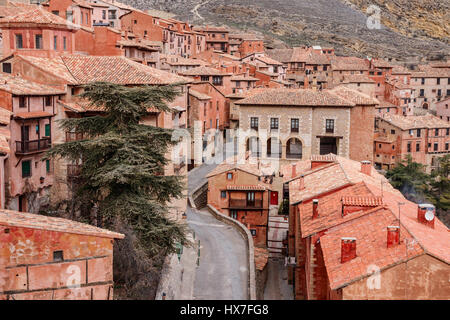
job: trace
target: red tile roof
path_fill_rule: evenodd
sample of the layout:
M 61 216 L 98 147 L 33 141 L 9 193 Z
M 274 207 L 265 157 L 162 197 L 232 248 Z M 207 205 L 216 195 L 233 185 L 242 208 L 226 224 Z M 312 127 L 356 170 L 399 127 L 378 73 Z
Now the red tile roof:
M 353 107 L 355 104 L 338 96 L 330 91 L 315 91 L 311 89 L 267 89 L 260 93 L 239 101 L 235 104 L 242 105 L 266 105 L 297 106 L 322 106 L 345 107 Z
M 373 98 L 368 95 L 358 91 L 349 88 L 345 86 L 341 85 L 331 90 L 331 92 L 355 104 L 356 105 L 362 105 L 366 106 L 371 105 L 378 105 L 379 103 L 378 99 Z
M 367 60 L 355 57 L 348 57 L 334 56 L 336 57 L 332 57 L 331 62 L 332 69 L 336 71 L 365 71 L 369 70 L 369 64 Z
M 368 196 L 370 197 L 358 195 L 343 196 L 342 199 L 342 205 L 347 206 L 369 207 L 383 206 L 383 199 L 380 197 Z
M 16 113 L 14 116 L 14 118 L 21 119 L 34 119 L 39 118 L 52 117 L 53 115 L 52 113 L 41 111 L 37 111 L 33 112 L 26 112 Z
M 336 156 L 336 161 L 332 163 L 311 170 L 311 164 L 308 171 L 302 172 L 297 169 L 297 176 L 303 175 L 305 189 L 300 189 L 300 179 L 299 177 L 289 182 L 290 198 L 290 203 L 294 204 L 311 199 L 322 194 L 348 186 L 363 182 L 367 185 L 381 186 L 382 183 L 386 191 L 400 194 L 400 192 L 393 188 L 385 177 L 377 172 L 372 166 L 370 176 L 361 172 L 361 163 L 357 161 L 351 160 L 340 156 Z
M 372 213 L 364 215 L 358 218 L 339 225 L 328 231 L 324 236 L 320 237 L 320 243 L 323 253 L 324 260 L 330 284 L 330 288 L 334 290 L 347 285 L 352 282 L 372 274 L 374 266 L 381 270 L 417 256 L 424 253 L 420 245 L 402 224 L 400 231 L 400 244 L 387 249 L 387 226 L 398 225 L 398 221 L 393 213 L 387 209 L 381 208 Z M 341 237 L 351 237 L 356 238 L 356 258 L 341 264 Z
M 6 91 L 15 95 L 54 95 L 65 94 L 65 91 L 60 89 L 56 89 L 52 87 L 26 80 L 20 77 L 13 76 L 9 74 L 3 73 L 0 72 L 0 90 Z
M 446 121 L 441 119 L 438 117 L 433 115 L 413 116 L 406 116 L 390 114 L 385 114 L 380 118 L 385 121 L 403 130 L 413 129 L 420 128 L 427 128 L 431 129 L 436 128 L 450 128 L 450 123 Z
M 51 27 L 70 29 L 74 30 L 79 29 L 79 26 L 70 22 L 63 18 L 49 12 L 40 7 L 36 6 L 33 8 L 28 9 L 20 12 L 12 16 L 8 16 L 4 18 L 0 19 L 0 26 L 4 27 L 11 26 L 18 24 L 40 24 L 47 25 Z
M 13 227 L 19 227 L 44 230 L 61 232 L 109 238 L 123 239 L 125 235 L 104 229 L 103 229 L 90 225 L 66 219 L 46 216 L 42 215 L 20 212 L 1 209 L 0 212 L 0 225 Z
M 342 216 L 343 198 L 348 197 L 355 197 L 357 194 L 359 197 L 374 198 L 374 196 L 369 189 L 364 183 L 360 183 L 338 190 L 322 197 L 320 197 L 318 205 L 318 217 L 313 219 L 313 205 L 312 200 L 299 205 L 299 212 L 301 228 L 301 237 L 304 238 L 316 233 L 323 231 L 350 220 L 355 219 L 369 212 L 372 207 L 376 207 L 379 205 L 361 207 L 361 210 Z
M 200 75 L 209 76 L 220 76 L 227 75 L 227 73 L 223 73 L 223 72 L 217 69 L 209 67 L 204 66 L 200 66 L 200 67 L 193 68 L 183 72 L 182 75 L 189 76 L 202 76 Z
M 190 80 L 186 78 L 141 64 L 120 56 L 91 56 L 71 55 L 60 57 L 68 70 L 73 76 L 79 84 L 83 84 L 96 81 L 103 81 L 126 85 L 141 85 L 145 84 L 152 85 L 159 85 L 190 82 Z

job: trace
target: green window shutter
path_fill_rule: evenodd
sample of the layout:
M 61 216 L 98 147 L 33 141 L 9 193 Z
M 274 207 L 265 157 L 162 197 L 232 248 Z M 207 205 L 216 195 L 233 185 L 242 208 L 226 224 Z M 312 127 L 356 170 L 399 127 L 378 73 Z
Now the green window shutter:
M 25 161 L 22 161 L 22 176 L 23 178 L 31 176 L 31 161 L 29 160 Z
M 49 173 L 50 171 L 50 160 L 47 159 L 46 162 L 46 172 Z
M 39 124 L 37 125 L 36 126 L 36 134 L 39 134 L 39 130 L 40 132 L 39 128 Z
M 45 136 L 48 137 L 50 136 L 50 124 L 46 124 L 45 127 Z

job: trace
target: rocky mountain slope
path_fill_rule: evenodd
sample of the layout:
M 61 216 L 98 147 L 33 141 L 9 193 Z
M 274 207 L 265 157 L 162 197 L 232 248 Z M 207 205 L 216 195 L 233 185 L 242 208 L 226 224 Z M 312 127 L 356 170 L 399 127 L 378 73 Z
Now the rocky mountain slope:
M 121 0 L 142 9 L 156 9 L 172 12 L 180 19 L 196 24 L 205 24 L 226 25 L 232 28 L 256 32 L 263 35 L 268 45 L 276 47 L 302 45 L 335 46 L 337 54 L 386 57 L 408 62 L 416 62 L 424 60 L 440 60 L 450 53 L 448 18 L 449 0 L 377 0 L 373 1 L 361 0 L 237 0 Z M 381 8 L 382 29 L 372 30 L 367 27 L 366 8 L 372 4 L 376 4 Z

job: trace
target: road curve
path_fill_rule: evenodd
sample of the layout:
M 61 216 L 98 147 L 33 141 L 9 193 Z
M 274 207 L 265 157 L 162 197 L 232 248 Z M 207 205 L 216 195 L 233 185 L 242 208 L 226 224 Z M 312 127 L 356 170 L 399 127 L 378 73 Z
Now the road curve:
M 208 299 L 215 300 L 248 300 L 248 276 L 246 244 L 244 239 L 238 231 L 233 227 L 218 220 L 210 214 L 207 209 L 199 210 L 188 207 L 186 212 L 188 225 L 195 233 L 195 241 L 200 240 L 200 256 L 199 265 L 196 270 L 194 286 L 194 299 L 199 300 L 204 300 Z M 205 176 L 217 166 L 214 164 L 212 165 L 204 165 L 191 171 L 188 176 L 188 184 L 189 194 L 206 181 Z

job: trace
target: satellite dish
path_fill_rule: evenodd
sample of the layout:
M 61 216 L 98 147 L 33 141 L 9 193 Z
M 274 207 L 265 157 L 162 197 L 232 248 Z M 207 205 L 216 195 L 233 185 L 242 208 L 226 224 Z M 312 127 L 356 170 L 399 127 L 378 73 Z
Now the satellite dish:
M 428 221 L 432 221 L 434 218 L 434 213 L 431 211 L 427 211 L 425 215 L 425 219 Z

